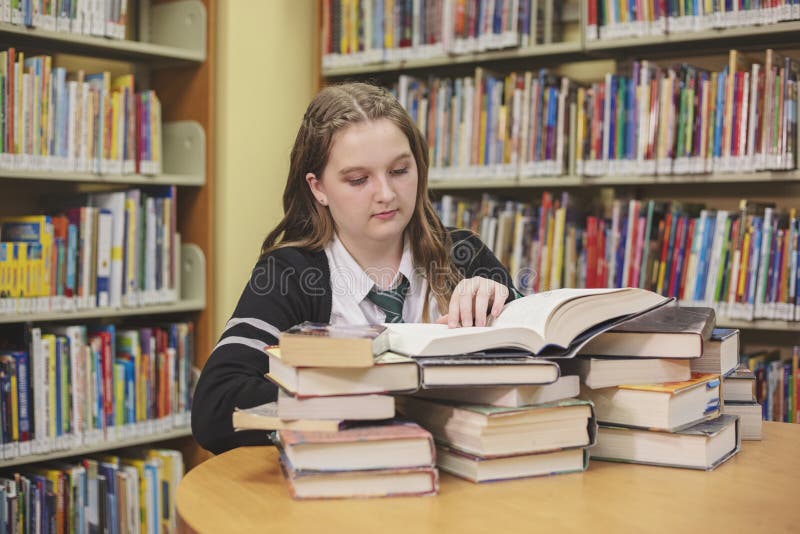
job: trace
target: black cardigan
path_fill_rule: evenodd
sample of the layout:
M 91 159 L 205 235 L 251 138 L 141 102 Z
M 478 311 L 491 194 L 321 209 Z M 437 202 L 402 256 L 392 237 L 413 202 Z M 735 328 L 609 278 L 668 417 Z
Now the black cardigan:
M 268 370 L 268 359 L 261 348 L 265 344 L 277 344 L 279 332 L 303 321 L 329 323 L 332 303 L 329 265 L 324 251 L 315 252 L 293 247 L 278 248 L 261 258 L 253 269 L 250 279 L 226 328 L 204 367 L 195 390 L 191 414 L 193 435 L 200 445 L 212 452 L 219 453 L 239 446 L 269 444 L 268 433 L 263 431 L 234 431 L 232 425 L 234 407 L 247 408 L 277 400 L 277 387 L 263 377 Z M 453 243 L 451 256 L 456 266 L 466 279 L 480 275 L 510 287 L 509 300 L 518 294 L 507 271 L 488 248 L 472 232 L 449 229 Z

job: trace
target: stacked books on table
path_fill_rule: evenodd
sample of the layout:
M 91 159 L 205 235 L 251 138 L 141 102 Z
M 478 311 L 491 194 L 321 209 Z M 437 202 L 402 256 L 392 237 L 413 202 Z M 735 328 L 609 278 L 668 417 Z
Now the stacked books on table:
M 588 448 L 595 442 L 596 426 L 592 403 L 576 398 L 579 393 L 578 376 L 560 376 L 559 364 L 536 356 L 572 356 L 593 335 L 609 327 L 615 318 L 640 313 L 669 300 L 644 290 L 565 290 L 534 294 L 508 304 L 490 327 L 473 327 L 450 329 L 440 325 L 390 325 L 392 348 L 414 357 L 421 369 L 420 391 L 400 399 L 400 411 L 430 431 L 437 443 L 437 464 L 440 469 L 475 482 L 480 482 L 584 471 L 588 465 Z M 517 352 L 490 349 L 509 346 L 518 348 Z
M 581 355 L 566 365 L 564 369 L 579 374 L 582 384 L 581 397 L 594 403 L 599 426 L 597 443 L 590 453 L 595 459 L 711 470 L 738 452 L 741 440 L 739 417 L 722 413 L 721 377 L 733 371 L 737 364 L 739 331 L 714 329 L 715 316 L 712 308 L 665 306 L 630 320 L 595 338 L 584 347 Z
M 342 327 L 309 323 L 302 323 L 282 333 L 279 347 L 268 347 L 269 367 L 267 377 L 280 388 L 277 402 L 234 412 L 233 419 L 234 428 L 275 430 L 274 441 L 280 452 L 280 464 L 293 497 L 298 499 L 317 498 L 370 497 L 435 494 L 438 489 L 438 473 L 435 466 L 435 452 L 431 435 L 414 423 L 395 419 L 395 400 L 389 393 L 416 391 L 419 382 L 418 369 L 413 360 L 388 351 L 388 333 L 383 326 Z
M 739 365 L 733 372 L 723 378 L 722 390 L 723 400 L 723 407 L 722 411 L 724 414 L 737 415 L 740 419 L 743 440 L 762 440 L 762 406 L 757 400 L 755 386 L 755 375 L 750 369 L 743 365 Z

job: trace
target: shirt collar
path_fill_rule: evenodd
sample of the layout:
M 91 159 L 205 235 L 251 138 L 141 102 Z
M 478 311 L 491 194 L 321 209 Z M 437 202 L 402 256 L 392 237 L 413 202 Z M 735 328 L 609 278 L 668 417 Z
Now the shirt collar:
M 351 255 L 337 235 L 333 239 L 327 246 L 330 251 L 334 263 L 331 267 L 331 278 L 332 290 L 337 293 L 350 295 L 358 302 L 363 301 L 369 292 L 375 285 L 373 281 Z M 415 273 L 412 253 L 407 239 L 405 239 L 403 251 L 398 269 L 398 273 L 403 275 L 413 286 Z

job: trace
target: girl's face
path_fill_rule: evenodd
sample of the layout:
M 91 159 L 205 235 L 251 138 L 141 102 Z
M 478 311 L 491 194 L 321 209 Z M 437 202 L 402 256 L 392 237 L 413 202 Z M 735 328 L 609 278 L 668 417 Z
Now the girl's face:
M 320 178 L 311 173 L 306 175 L 306 179 L 317 201 L 329 208 L 340 238 L 346 243 L 385 242 L 400 238 L 411 218 L 415 209 L 418 179 L 416 163 L 407 138 L 395 124 L 386 118 L 353 124 L 336 133 L 333 139 L 328 161 Z

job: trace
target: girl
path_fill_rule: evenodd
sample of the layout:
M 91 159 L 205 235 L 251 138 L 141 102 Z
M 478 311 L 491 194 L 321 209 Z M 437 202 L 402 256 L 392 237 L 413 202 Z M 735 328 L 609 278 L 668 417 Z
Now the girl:
M 485 326 L 488 313 L 496 317 L 506 302 L 517 295 L 507 271 L 477 237 L 467 231 L 445 230 L 434 211 L 427 190 L 428 152 L 423 136 L 399 102 L 386 90 L 366 84 L 352 83 L 325 88 L 312 101 L 305 114 L 291 154 L 289 175 L 283 196 L 284 218 L 263 242 L 261 256 L 232 316 L 203 370 L 195 392 L 192 413 L 192 426 L 195 439 L 215 454 L 241 445 L 268 444 L 267 432 L 233 432 L 231 419 L 234 407 L 247 408 L 276 400 L 278 388 L 264 378 L 269 366 L 263 346 L 277 344 L 279 332 L 304 321 L 338 324 L 439 321 L 453 326 Z

